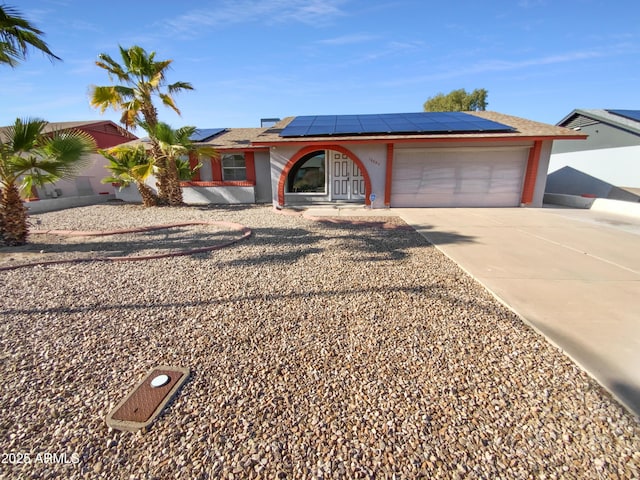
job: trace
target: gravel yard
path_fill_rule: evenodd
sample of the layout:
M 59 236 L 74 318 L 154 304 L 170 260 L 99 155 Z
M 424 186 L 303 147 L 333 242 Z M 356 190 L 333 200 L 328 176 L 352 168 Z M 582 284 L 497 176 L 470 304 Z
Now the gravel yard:
M 276 213 L 269 207 L 151 209 L 118 204 L 78 208 L 32 216 L 34 228 L 96 230 L 192 221 L 224 221 L 241 223 L 254 231 L 251 237 L 215 252 L 145 261 L 68 263 L 0 271 L 0 362 L 3 382 L 0 400 L 1 478 L 25 478 L 523 478 L 640 478 L 640 424 L 596 383 L 424 239 L 394 218 L 368 218 L 356 224 L 321 222 Z M 0 265 L 77 258 L 99 254 L 136 255 L 198 246 L 234 237 L 224 228 L 197 227 L 90 239 L 32 235 L 28 247 L 0 248 Z M 188 366 L 193 374 L 174 400 L 147 432 L 122 432 L 106 427 L 105 416 L 154 365 Z M 46 462 L 46 454 L 66 455 L 67 463 Z

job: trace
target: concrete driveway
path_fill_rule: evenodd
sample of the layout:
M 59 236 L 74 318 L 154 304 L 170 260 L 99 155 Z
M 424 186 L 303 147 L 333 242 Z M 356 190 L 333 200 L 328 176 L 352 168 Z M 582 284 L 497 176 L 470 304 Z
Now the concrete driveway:
M 640 219 L 580 210 L 547 208 L 539 209 L 514 208 L 510 209 L 392 209 L 390 213 L 398 215 L 485 286 L 498 298 L 565 352 L 611 392 L 636 415 L 640 415 Z

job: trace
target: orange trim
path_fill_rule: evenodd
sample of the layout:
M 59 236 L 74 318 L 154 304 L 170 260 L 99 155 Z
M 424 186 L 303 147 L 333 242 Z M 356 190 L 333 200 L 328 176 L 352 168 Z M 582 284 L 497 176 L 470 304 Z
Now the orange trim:
M 319 145 L 313 145 L 307 146 L 301 149 L 292 156 L 285 166 L 280 176 L 278 184 L 278 207 L 285 207 L 285 186 L 287 177 L 292 167 L 303 157 L 308 154 L 318 150 L 332 150 L 347 155 L 359 168 L 363 175 L 365 184 L 365 205 L 370 205 L 369 197 L 371 192 L 371 181 L 367 169 L 363 163 L 354 153 L 342 146 L 334 144 L 323 144 Z
M 198 166 L 199 162 L 199 161 L 195 153 L 196 152 L 190 152 L 189 157 L 189 161 L 190 167 L 192 171 Z M 201 180 L 200 173 L 200 169 L 197 169 L 194 174 L 192 180 L 195 181 L 199 181 Z
M 530 149 L 529 154 L 524 182 L 522 194 L 522 204 L 532 204 L 535 189 L 538 170 L 541 150 L 542 145 L 542 141 L 536 141 Z
M 393 162 L 394 150 L 394 144 L 390 142 L 387 146 L 386 166 L 385 179 L 385 185 L 384 206 L 390 206 L 392 177 Z
M 229 186 L 234 187 L 243 187 L 256 186 L 255 181 L 252 182 L 247 180 L 248 181 L 185 181 L 180 183 L 181 187 L 225 187 Z
M 212 177 L 213 182 L 223 182 L 222 166 L 222 162 L 221 158 L 210 158 Z
M 583 140 L 588 137 L 585 135 L 569 135 L 565 136 L 517 136 L 506 137 L 502 136 L 490 137 L 443 137 L 421 138 L 401 138 L 387 137 L 363 139 L 354 139 L 342 140 L 338 138 L 332 138 L 332 142 L 339 142 L 342 144 L 376 144 L 383 143 L 387 144 L 391 142 L 395 144 L 400 143 L 460 143 L 471 142 L 475 143 L 500 142 L 525 142 L 551 140 Z M 283 141 L 261 142 L 254 142 L 253 146 L 277 146 L 316 145 L 320 150 L 322 145 L 326 145 L 324 140 L 314 140 L 302 139 L 299 141 Z
M 247 181 L 252 183 L 254 186 L 256 183 L 255 160 L 254 151 L 244 151 L 245 159 L 246 173 Z

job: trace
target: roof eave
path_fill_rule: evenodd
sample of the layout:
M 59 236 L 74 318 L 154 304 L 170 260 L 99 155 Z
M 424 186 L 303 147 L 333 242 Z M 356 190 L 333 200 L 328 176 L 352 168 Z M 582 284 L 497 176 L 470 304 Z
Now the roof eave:
M 377 138 L 343 138 L 331 136 L 321 138 L 317 137 L 300 137 L 296 140 L 289 138 L 285 140 L 255 141 L 252 145 L 269 147 L 274 146 L 309 144 L 349 144 L 372 143 L 382 144 L 397 143 L 425 143 L 470 142 L 477 142 L 510 141 L 508 142 L 521 141 L 567 140 L 585 140 L 589 135 L 581 134 L 567 135 L 544 136 L 536 135 L 514 135 L 508 136 L 504 135 L 488 136 L 468 136 L 408 137 L 386 137 L 382 136 Z

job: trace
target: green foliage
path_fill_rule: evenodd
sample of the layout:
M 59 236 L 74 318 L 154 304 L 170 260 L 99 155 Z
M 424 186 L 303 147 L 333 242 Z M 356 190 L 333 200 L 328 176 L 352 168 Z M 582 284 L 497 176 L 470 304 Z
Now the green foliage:
M 488 104 L 487 99 L 488 93 L 486 89 L 476 89 L 469 93 L 464 89 L 452 90 L 448 95 L 440 93 L 428 99 L 424 104 L 424 111 L 431 112 L 464 111 L 485 111 Z
M 179 181 L 187 181 L 192 179 L 196 170 L 202 167 L 201 159 L 205 158 L 211 158 L 215 159 L 219 158 L 219 154 L 217 150 L 209 145 L 193 142 L 191 139 L 197 128 L 193 126 L 185 126 L 174 130 L 171 126 L 164 122 L 159 122 L 153 127 L 144 122 L 140 122 L 139 125 L 146 130 L 150 137 L 154 139 L 160 151 L 160 157 L 164 164 L 168 166 L 175 165 L 178 178 L 170 179 L 178 183 L 177 189 L 179 186 Z M 194 157 L 198 160 L 198 164 L 192 170 L 188 158 Z
M 147 178 L 154 172 L 155 162 L 146 150 L 144 145 L 140 144 L 135 146 L 127 145 L 120 145 L 107 150 L 98 150 L 98 152 L 106 158 L 109 163 L 106 167 L 111 173 L 111 175 L 101 180 L 102 183 L 119 183 L 121 188 L 125 187 L 133 183 L 144 183 Z
M 153 102 L 153 97 L 158 96 L 163 104 L 180 114 L 172 95 L 183 90 L 193 90 L 191 84 L 184 82 L 178 82 L 167 84 L 165 76 L 173 60 L 167 60 L 155 61 L 155 52 L 147 53 L 142 47 L 134 46 L 127 49 L 119 46 L 122 65 L 105 53 L 99 54 L 96 65 L 107 71 L 110 80 L 120 82 L 116 85 L 108 86 L 90 86 L 90 104 L 102 112 L 109 108 L 122 112 L 121 123 L 128 128 L 135 126 L 137 122 L 143 121 L 151 125 L 157 124 L 157 112 Z
M 172 95 L 183 90 L 193 90 L 192 84 L 185 82 L 166 83 L 166 75 L 173 60 L 156 60 L 156 52 L 147 52 L 139 46 L 133 46 L 127 49 L 120 47 L 121 64 L 105 53 L 98 55 L 97 66 L 107 71 L 110 79 L 119 83 L 111 86 L 92 86 L 90 104 L 103 112 L 108 108 L 123 112 L 120 121 L 127 129 L 139 125 L 145 125 L 150 134 L 151 144 L 151 154 L 154 158 L 157 170 L 156 183 L 159 199 L 162 204 L 177 205 L 182 204 L 182 195 L 175 161 L 167 163 L 168 154 L 162 151 L 155 129 L 158 125 L 158 113 L 153 99 L 159 98 L 162 104 L 180 114 Z
M 26 243 L 28 229 L 26 211 L 20 197 L 20 190 L 28 195 L 32 192 L 33 187 L 71 178 L 90 162 L 90 155 L 96 148 L 93 138 L 84 132 L 74 130 L 46 133 L 47 122 L 39 119 L 16 119 L 15 124 L 6 129 L 0 141 L 0 237 L 6 245 L 21 245 Z
M 20 62 L 26 59 L 29 47 L 33 47 L 48 56 L 50 60 L 62 60 L 52 53 L 47 45 L 42 39 L 43 32 L 36 28 L 29 22 L 23 18 L 18 10 L 8 5 L 0 5 L 0 64 L 6 64 L 13 67 L 17 66 Z
M 189 160 L 179 159 L 176 162 L 179 177 L 180 181 L 188 181 L 192 180 L 194 176 L 196 171 L 202 167 L 202 163 L 200 161 L 193 169 L 191 166 Z
M 149 207 L 158 205 L 158 198 L 156 194 L 145 182 L 150 175 L 157 172 L 156 160 L 145 147 L 142 143 L 137 145 L 120 145 L 107 150 L 99 150 L 99 153 L 103 155 L 110 163 L 105 167 L 111 172 L 111 176 L 102 179 L 102 183 L 115 183 L 119 184 L 121 189 L 133 183 L 135 184 L 141 196 L 144 206 Z
M 46 134 L 45 129 L 48 123 L 39 119 L 16 119 L 15 124 L 7 128 L 5 137 L 0 143 L 0 186 L 4 188 L 20 182 L 23 191 L 30 191 L 31 186 L 40 186 L 60 180 L 72 178 L 90 162 L 90 154 L 94 152 L 96 148 L 93 138 L 85 132 L 75 130 L 55 132 L 51 134 Z

